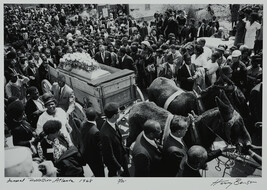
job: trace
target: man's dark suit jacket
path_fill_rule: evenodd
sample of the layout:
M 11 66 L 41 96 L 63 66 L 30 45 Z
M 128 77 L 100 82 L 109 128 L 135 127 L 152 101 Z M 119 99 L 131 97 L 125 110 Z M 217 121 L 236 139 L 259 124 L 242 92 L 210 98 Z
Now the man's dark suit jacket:
M 100 130 L 100 135 L 102 146 L 102 151 L 103 155 L 104 163 L 107 167 L 109 171 L 109 177 L 118 175 L 117 174 L 117 170 L 118 172 L 122 166 L 124 170 L 124 171 L 128 173 L 128 165 L 126 157 L 126 151 L 122 142 L 122 138 L 121 134 L 118 129 L 114 130 L 106 120 Z
M 164 172 L 164 176 L 169 177 L 181 176 L 183 171 L 185 161 L 187 157 L 187 148 L 182 144 L 169 135 L 166 140 L 163 146 L 163 156 Z
M 13 137 L 13 142 L 14 146 L 25 146 L 30 148 L 31 146 L 30 142 L 34 136 L 33 134 L 33 130 L 29 123 L 24 120 L 20 122 L 14 122 L 11 131 L 11 133 Z
M 134 172 L 134 176 L 137 177 L 150 177 L 161 176 L 161 153 L 157 148 L 153 146 L 144 138 L 143 133 L 142 133 L 137 137 L 133 150 L 133 152 Z
M 95 55 L 95 60 L 99 63 L 104 64 L 110 66 L 111 66 L 111 53 L 109 51 L 105 51 L 104 56 L 104 62 L 103 60 L 100 52 L 97 52 Z
M 132 58 L 131 56 L 130 58 L 130 56 L 126 54 L 122 62 L 122 58 L 120 61 L 119 66 L 120 69 L 127 69 L 132 70 L 136 72 L 137 69 Z
M 34 80 L 30 79 L 29 84 L 30 86 L 34 86 L 37 87 L 40 92 L 41 92 L 41 83 L 40 76 L 38 68 L 36 68 L 36 72 L 34 74 L 33 72 L 30 68 L 29 66 L 27 69 L 27 74 L 28 78 L 30 76 L 36 77 L 35 78 Z
M 39 118 L 40 114 L 32 114 L 39 109 L 37 107 L 36 105 L 32 99 L 29 99 L 26 104 L 25 107 L 25 114 L 26 112 L 28 122 L 31 124 L 32 128 L 36 129 L 36 125 Z
M 100 133 L 96 125 L 87 121 L 82 124 L 81 131 L 81 133 L 83 148 L 81 152 L 85 161 L 90 167 L 95 177 L 105 177 L 104 170 L 104 166 L 102 158 L 101 145 L 100 137 Z
M 178 80 L 180 83 L 180 87 L 185 90 L 190 91 L 192 91 L 194 83 L 194 81 L 193 80 L 189 80 L 186 78 L 191 77 L 189 73 L 185 64 L 183 64 L 181 68 L 178 71 Z M 196 70 L 196 66 L 195 65 L 191 63 L 191 73 L 192 77 L 194 75 Z

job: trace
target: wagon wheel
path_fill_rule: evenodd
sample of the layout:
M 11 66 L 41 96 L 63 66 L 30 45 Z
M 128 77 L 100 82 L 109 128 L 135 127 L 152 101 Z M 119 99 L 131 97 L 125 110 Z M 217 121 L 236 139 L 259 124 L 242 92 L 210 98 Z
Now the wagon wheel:
M 138 86 L 137 85 L 133 85 L 136 87 L 136 92 L 137 90 L 138 95 L 143 103 L 145 101 L 145 99 L 142 92 Z

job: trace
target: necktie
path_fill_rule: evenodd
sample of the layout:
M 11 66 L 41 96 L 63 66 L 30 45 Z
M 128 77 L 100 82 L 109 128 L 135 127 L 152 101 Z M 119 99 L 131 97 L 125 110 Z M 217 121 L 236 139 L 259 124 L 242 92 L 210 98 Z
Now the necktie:
M 62 89 L 62 87 L 60 87 L 59 92 L 59 99 L 61 97 Z
M 104 63 L 104 53 L 101 53 L 101 56 Z

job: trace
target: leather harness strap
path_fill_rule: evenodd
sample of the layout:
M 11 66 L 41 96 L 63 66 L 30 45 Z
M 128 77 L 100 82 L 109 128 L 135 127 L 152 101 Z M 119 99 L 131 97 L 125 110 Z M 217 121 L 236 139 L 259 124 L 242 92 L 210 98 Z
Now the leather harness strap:
M 169 114 L 166 120 L 163 133 L 162 142 L 161 142 L 163 145 L 164 138 L 167 137 L 167 136 L 170 132 L 170 126 L 172 119 L 173 121 L 174 115 L 173 114 Z
M 163 108 L 167 110 L 171 102 L 179 95 L 184 92 L 182 89 L 179 89 L 179 90 L 172 94 L 166 101 Z

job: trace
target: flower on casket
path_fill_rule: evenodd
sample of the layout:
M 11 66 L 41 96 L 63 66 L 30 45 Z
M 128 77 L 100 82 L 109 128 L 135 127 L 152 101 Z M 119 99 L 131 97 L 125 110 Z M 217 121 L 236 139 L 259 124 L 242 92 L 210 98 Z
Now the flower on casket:
M 69 53 L 64 55 L 63 58 L 60 59 L 60 66 L 63 68 L 67 66 L 71 66 L 69 67 L 74 68 L 82 69 L 87 71 L 91 71 L 95 70 L 99 68 L 99 64 L 93 59 L 91 57 L 88 53 L 82 53 L 76 52 L 74 53 Z

